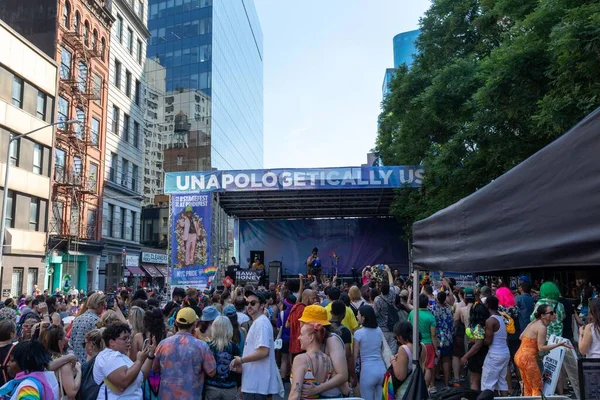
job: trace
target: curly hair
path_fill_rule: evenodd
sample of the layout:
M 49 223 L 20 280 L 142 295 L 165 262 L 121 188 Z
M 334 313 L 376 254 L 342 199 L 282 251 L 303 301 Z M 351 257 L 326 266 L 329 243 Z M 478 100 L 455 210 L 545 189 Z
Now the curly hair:
M 167 333 L 167 329 L 165 323 L 162 311 L 158 308 L 154 308 L 145 312 L 143 320 L 144 332 L 150 333 L 150 335 L 154 337 L 157 344 L 166 337 Z
M 109 344 L 111 340 L 117 340 L 123 332 L 131 333 L 131 329 L 127 323 L 121 322 L 116 322 L 107 326 L 102 333 L 102 338 L 104 341 L 106 347 L 110 347 Z
M 11 356 L 18 366 L 20 370 L 26 373 L 46 371 L 51 360 L 51 355 L 39 340 L 29 340 L 20 342 L 14 347 Z

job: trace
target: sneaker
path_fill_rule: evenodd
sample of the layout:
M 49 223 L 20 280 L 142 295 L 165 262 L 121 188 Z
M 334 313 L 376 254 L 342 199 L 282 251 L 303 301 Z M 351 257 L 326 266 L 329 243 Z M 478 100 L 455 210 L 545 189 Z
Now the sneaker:
M 437 391 L 436 387 L 431 387 L 428 389 L 428 393 L 430 394 L 434 394 L 438 392 Z

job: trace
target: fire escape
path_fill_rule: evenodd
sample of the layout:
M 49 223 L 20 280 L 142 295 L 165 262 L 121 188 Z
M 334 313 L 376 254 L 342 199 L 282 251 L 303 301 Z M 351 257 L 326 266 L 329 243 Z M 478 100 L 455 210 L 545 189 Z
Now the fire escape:
M 71 248 L 77 249 L 77 244 L 71 247 L 71 242 L 79 243 L 79 239 L 94 241 L 98 240 L 97 216 L 86 214 L 90 203 L 97 205 L 93 200 L 98 197 L 98 175 L 101 170 L 89 171 L 88 147 L 94 145 L 98 147 L 100 131 L 93 132 L 88 121 L 90 117 L 90 102 L 99 99 L 102 88 L 94 88 L 90 65 L 91 58 L 102 56 L 99 50 L 88 47 L 91 31 L 85 37 L 77 32 L 70 31 L 61 26 L 63 32 L 62 41 L 58 46 L 67 48 L 72 54 L 70 73 L 61 74 L 59 85 L 59 96 L 69 100 L 68 115 L 64 116 L 59 115 L 59 119 L 80 120 L 82 124 L 67 124 L 57 125 L 55 137 L 55 146 L 65 152 L 64 165 L 55 164 L 52 198 L 54 206 L 61 209 L 54 209 L 50 232 L 59 240 Z M 93 47 L 100 45 L 94 41 Z M 95 208 L 97 213 L 102 211 Z

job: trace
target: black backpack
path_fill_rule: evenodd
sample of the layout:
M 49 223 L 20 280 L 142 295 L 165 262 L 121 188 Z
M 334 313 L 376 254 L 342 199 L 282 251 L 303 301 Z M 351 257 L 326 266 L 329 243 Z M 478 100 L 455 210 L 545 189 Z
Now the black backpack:
M 82 368 L 81 379 L 81 384 L 75 400 L 96 400 L 101 386 L 96 383 L 93 377 L 93 371 L 95 363 L 96 357 L 83 364 Z
M 400 319 L 398 313 L 398 311 L 393 302 L 388 302 L 382 295 L 382 300 L 386 303 L 388 316 L 387 321 L 387 328 L 389 332 L 394 332 L 394 328 L 397 323 L 398 323 Z
M 10 347 L 3 361 L 0 365 L 1 375 L 2 373 L 1 378 L 0 385 L 4 386 L 3 385 L 12 379 L 12 378 L 8 373 L 8 362 L 10 358 L 12 352 L 15 346 L 15 344 L 9 344 Z

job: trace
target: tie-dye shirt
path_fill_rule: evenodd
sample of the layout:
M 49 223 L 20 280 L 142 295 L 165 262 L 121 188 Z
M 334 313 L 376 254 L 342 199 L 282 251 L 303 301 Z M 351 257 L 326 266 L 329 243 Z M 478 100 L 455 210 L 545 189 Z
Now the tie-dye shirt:
M 195 400 L 202 398 L 205 373 L 212 373 L 216 368 L 216 363 L 213 355 L 208 345 L 204 342 L 193 337 L 189 332 L 179 332 L 173 336 L 163 340 L 158 346 L 155 352 L 156 357 L 153 364 L 153 370 L 160 373 L 160 380 L 159 399 Z

